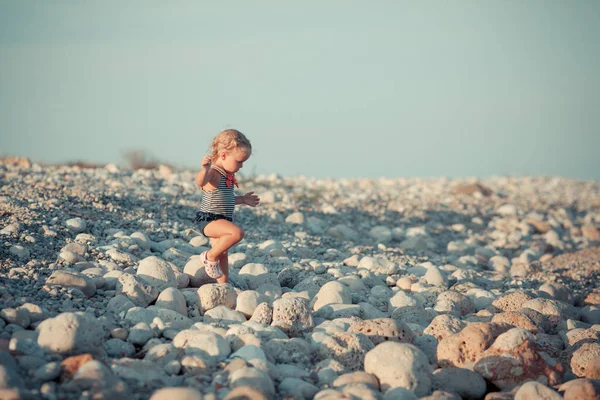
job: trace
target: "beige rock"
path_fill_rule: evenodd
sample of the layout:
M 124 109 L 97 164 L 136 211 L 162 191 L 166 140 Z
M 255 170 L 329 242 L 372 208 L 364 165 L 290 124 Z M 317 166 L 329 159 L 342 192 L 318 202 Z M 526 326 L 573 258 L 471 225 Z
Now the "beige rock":
M 591 291 L 591 292 L 587 294 L 584 300 L 584 305 L 593 305 L 600 306 L 600 288 L 596 288 Z
M 205 312 L 221 305 L 225 306 L 231 309 L 235 309 L 236 306 L 237 294 L 232 285 L 228 284 L 205 284 L 198 289 L 198 293 L 201 311 Z
M 598 371 L 588 371 L 587 369 L 589 362 L 596 358 L 600 357 L 600 344 L 596 342 L 590 343 L 583 343 L 573 354 L 570 361 L 571 371 L 577 376 L 583 378 L 588 378 L 592 375 L 597 375 Z
M 259 391 L 249 386 L 239 386 L 230 391 L 227 395 L 224 400 L 268 400 L 267 396 Z
M 75 271 L 58 270 L 53 272 L 51 276 L 47 278 L 46 283 L 49 286 L 56 286 L 70 288 L 76 288 L 82 291 L 86 297 L 90 297 L 94 295 L 96 291 L 96 286 L 95 281 L 87 276 Z
M 591 241 L 600 241 L 600 231 L 596 226 L 592 225 L 585 225 L 581 227 L 581 232 L 584 237 Z
M 420 349 L 413 345 L 404 343 L 392 342 L 386 342 L 377 346 L 372 350 L 368 352 L 365 358 L 365 372 L 370 373 L 376 376 L 380 383 L 382 392 L 395 387 L 402 387 L 412 391 L 418 396 L 424 396 L 430 392 L 432 383 L 431 381 L 432 375 L 431 367 L 427 357 Z
M 438 296 L 436 301 L 435 310 L 439 312 L 449 312 L 454 314 L 457 316 L 464 316 L 468 314 L 474 313 L 477 311 L 471 299 L 461 293 L 450 290 L 442 293 Z
M 532 319 L 526 315 L 518 311 L 508 311 L 497 314 L 493 317 L 491 322 L 501 324 L 507 324 L 513 327 L 518 327 L 526 330 L 534 334 L 538 332 L 538 327 Z
M 433 374 L 432 381 L 433 389 L 445 390 L 457 394 L 466 399 L 478 399 L 483 397 L 486 392 L 486 383 L 481 375 L 468 369 L 453 367 L 437 369 Z
M 361 371 L 357 371 L 355 372 L 347 373 L 340 376 L 331 383 L 334 388 L 339 388 L 348 385 L 352 385 L 361 383 L 366 385 L 376 390 L 379 390 L 379 382 L 377 378 L 372 374 Z
M 435 317 L 423 332 L 425 334 L 432 335 L 439 341 L 453 334 L 460 332 L 465 327 L 465 323 L 458 318 L 452 315 L 448 314 L 442 314 Z
M 354 371 L 363 369 L 364 359 L 367 352 L 375 347 L 372 342 L 366 335 L 359 333 L 343 332 L 345 333 L 335 333 L 331 335 L 327 335 L 323 340 L 318 350 L 318 353 L 322 359 L 329 358 L 333 359 L 344 365 L 346 371 Z
M 347 304 L 352 304 L 352 301 L 350 289 L 346 286 L 336 281 L 332 281 L 323 285 L 313 300 L 312 305 L 312 309 L 315 311 L 328 304 L 336 303 Z
M 506 293 L 502 295 L 493 301 L 491 307 L 492 312 L 515 311 L 521 309 L 526 302 L 533 299 L 534 297 L 530 295 L 523 292 L 516 291 L 514 292 Z
M 515 395 L 514 400 L 562 400 L 562 396 L 557 392 L 550 388 L 538 382 L 531 381 L 523 384 L 518 390 Z
M 484 353 L 482 358 L 473 366 L 473 370 L 478 373 L 501 389 L 505 390 L 513 388 L 528 380 L 541 381 L 546 382 L 550 385 L 555 385 L 561 382 L 564 369 L 560 363 L 540 353 L 532 334 L 520 328 L 513 328 L 497 337 L 493 344 Z
M 273 311 L 272 307 L 266 302 L 265 302 L 258 305 L 254 311 L 250 320 L 266 325 L 270 325 L 272 321 Z
M 577 310 L 571 305 L 561 301 L 541 298 L 536 298 L 523 303 L 523 308 L 530 308 L 535 310 L 546 316 L 558 316 L 561 320 L 572 319 L 577 319 L 579 318 Z
M 357 322 L 351 325 L 347 332 L 355 332 L 362 333 L 369 337 L 375 346 L 383 342 L 390 341 L 409 343 L 414 344 L 415 336 L 412 331 L 404 322 L 390 318 L 378 318 L 380 319 L 375 319 Z
M 182 400 L 202 400 L 203 398 L 202 393 L 197 390 L 193 388 L 185 387 L 170 387 L 160 389 L 154 392 L 150 398 L 150 400 L 175 400 L 173 399 Z
M 586 378 L 591 379 L 600 380 L 600 356 L 595 356 L 597 357 L 590 358 L 590 359 L 587 364 L 585 371 Z
M 575 379 L 562 384 L 558 388 L 559 392 L 563 392 L 563 400 L 598 400 L 600 397 L 600 381 L 587 379 Z
M 286 299 L 288 298 L 282 298 L 273 302 L 273 320 L 271 325 L 279 328 L 290 336 L 297 336 L 301 335 L 305 332 L 311 330 L 314 326 L 311 312 L 306 301 L 299 298 Z
M 441 340 L 438 346 L 437 353 L 438 365 L 441 367 L 448 367 L 452 366 L 472 369 L 475 364 L 483 355 L 484 351 L 490 346 L 498 335 L 506 329 L 506 327 L 491 323 L 472 323 L 456 334 L 451 335 Z

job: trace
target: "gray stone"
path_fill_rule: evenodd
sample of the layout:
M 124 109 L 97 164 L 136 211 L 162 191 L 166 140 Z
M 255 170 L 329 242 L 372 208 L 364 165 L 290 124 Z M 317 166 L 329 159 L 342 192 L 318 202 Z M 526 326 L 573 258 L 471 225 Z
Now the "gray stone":
M 84 353 L 91 353 L 100 356 L 104 355 L 103 345 L 104 339 L 104 330 L 102 324 L 93 316 L 89 314 L 77 312 L 78 313 L 63 313 L 53 318 L 42 321 L 38 327 L 39 334 L 38 343 L 44 350 L 64 355 L 72 355 Z

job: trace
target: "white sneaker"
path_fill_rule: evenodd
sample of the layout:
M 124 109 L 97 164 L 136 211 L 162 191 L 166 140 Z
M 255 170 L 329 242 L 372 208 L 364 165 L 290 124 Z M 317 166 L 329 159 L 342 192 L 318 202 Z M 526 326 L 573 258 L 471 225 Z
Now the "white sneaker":
M 217 279 L 223 276 L 223 273 L 220 267 L 219 261 L 211 261 L 207 259 L 207 250 L 200 255 L 200 262 L 204 265 L 206 273 L 210 278 Z

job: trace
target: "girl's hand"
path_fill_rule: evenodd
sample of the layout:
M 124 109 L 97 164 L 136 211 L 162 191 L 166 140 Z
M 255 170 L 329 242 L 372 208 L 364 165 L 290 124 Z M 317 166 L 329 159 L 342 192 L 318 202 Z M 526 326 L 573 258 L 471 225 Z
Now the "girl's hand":
M 258 196 L 253 193 L 255 192 L 248 192 L 242 196 L 243 202 L 243 204 L 253 207 L 257 206 L 259 204 L 260 200 Z
M 207 155 L 208 156 L 204 156 L 202 160 L 201 166 L 206 169 L 210 168 L 211 164 L 211 157 Z

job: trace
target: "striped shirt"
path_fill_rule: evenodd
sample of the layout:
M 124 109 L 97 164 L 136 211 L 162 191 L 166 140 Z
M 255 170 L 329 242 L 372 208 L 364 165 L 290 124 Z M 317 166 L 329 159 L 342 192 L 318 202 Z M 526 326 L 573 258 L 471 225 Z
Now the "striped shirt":
M 226 172 L 220 168 L 213 165 L 212 168 L 219 172 L 221 176 L 219 184 L 216 190 L 206 191 L 202 188 L 203 194 L 200 207 L 200 211 L 223 215 L 232 218 L 235 205 L 234 185 L 232 184 L 228 188 L 226 184 Z

